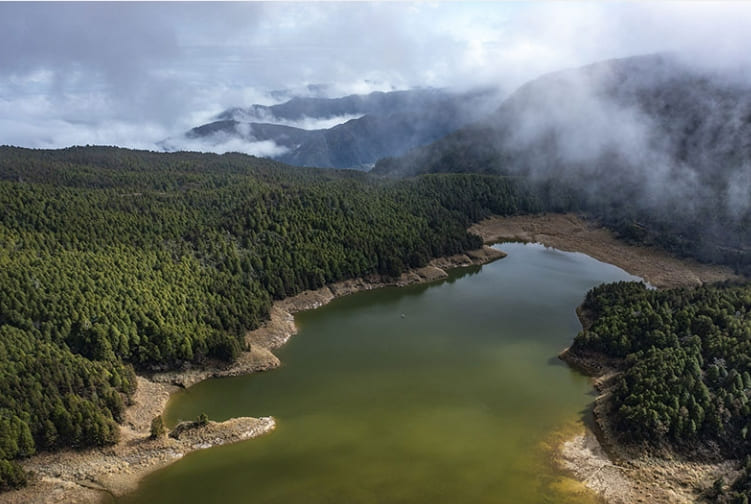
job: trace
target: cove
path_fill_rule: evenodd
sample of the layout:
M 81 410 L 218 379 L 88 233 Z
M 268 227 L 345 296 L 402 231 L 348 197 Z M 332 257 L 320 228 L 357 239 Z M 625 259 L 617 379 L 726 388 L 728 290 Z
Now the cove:
M 555 358 L 569 344 L 580 329 L 575 310 L 589 288 L 606 281 L 639 280 L 620 269 L 577 253 L 568 253 L 534 244 L 507 243 L 497 246 L 510 255 L 480 268 L 455 269 L 443 282 L 400 288 L 385 288 L 340 298 L 324 307 L 295 315 L 300 331 L 277 353 L 283 364 L 278 370 L 241 377 L 209 380 L 174 395 L 165 414 L 168 425 L 206 413 L 214 421 L 239 416 L 274 416 L 279 424 L 273 433 L 247 442 L 195 452 L 144 479 L 137 491 L 118 500 L 122 504 L 171 503 L 425 503 L 448 502 L 487 503 L 538 503 L 595 502 L 594 498 L 572 491 L 552 462 L 546 443 L 564 426 L 579 423 L 593 397 L 590 382 Z

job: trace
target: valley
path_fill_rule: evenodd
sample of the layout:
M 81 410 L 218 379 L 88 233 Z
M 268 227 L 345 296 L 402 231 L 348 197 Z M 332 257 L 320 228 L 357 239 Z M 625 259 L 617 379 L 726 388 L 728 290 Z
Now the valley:
M 0 2 L 0 504 L 279 503 L 475 502 L 552 503 L 749 504 L 751 487 L 751 63 L 748 59 L 750 4 L 728 2 L 518 3 L 245 2 L 209 4 Z

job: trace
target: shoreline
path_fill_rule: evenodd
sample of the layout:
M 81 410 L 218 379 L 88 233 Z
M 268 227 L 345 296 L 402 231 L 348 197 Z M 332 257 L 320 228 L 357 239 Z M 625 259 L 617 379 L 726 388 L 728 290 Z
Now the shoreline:
M 716 265 L 703 264 L 691 259 L 676 257 L 663 250 L 648 246 L 638 246 L 629 244 L 617 239 L 611 231 L 590 221 L 585 220 L 571 213 L 565 214 L 547 214 L 534 216 L 492 217 L 470 226 L 469 231 L 481 236 L 486 244 L 508 241 L 535 242 L 564 251 L 583 253 L 600 261 L 615 265 L 631 274 L 642 278 L 654 287 L 663 288 L 694 286 L 730 279 L 742 279 L 728 267 Z
M 274 418 L 235 418 L 222 423 L 213 422 L 178 441 L 166 437 L 155 441 L 148 439 L 151 419 L 163 413 L 171 393 L 209 378 L 241 375 L 277 368 L 281 361 L 271 352 L 286 343 L 297 331 L 292 314 L 322 306 L 338 297 L 375 288 L 433 282 L 447 277 L 447 269 L 483 264 L 505 257 L 505 253 L 487 246 L 502 241 L 536 242 L 566 251 L 581 252 L 601 261 L 616 265 L 660 288 L 682 285 L 696 285 L 737 277 L 728 268 L 700 264 L 694 261 L 676 258 L 658 249 L 629 245 L 619 241 L 607 230 L 570 214 L 548 214 L 535 216 L 493 217 L 471 226 L 469 231 L 481 236 L 486 245 L 481 249 L 450 257 L 434 259 L 427 266 L 409 271 L 394 280 L 375 275 L 340 282 L 274 302 L 267 321 L 259 328 L 245 335 L 251 349 L 230 365 L 185 369 L 138 377 L 138 387 L 121 428 L 121 440 L 114 446 L 78 451 L 70 450 L 36 455 L 22 462 L 22 466 L 35 474 L 24 489 L 0 493 L 0 504 L 43 503 L 84 503 L 109 502 L 108 496 L 120 496 L 136 489 L 142 478 L 193 451 L 252 438 L 271 431 L 275 428 Z M 633 472 L 603 470 L 603 464 L 614 465 L 594 434 L 585 432 L 553 449 L 556 463 L 610 503 L 635 502 L 691 502 L 682 500 L 654 501 L 650 492 L 638 489 L 624 500 L 623 496 L 607 494 L 602 489 L 612 487 L 612 474 L 619 474 L 631 482 Z M 649 468 L 642 468 L 646 478 L 652 477 Z M 602 476 L 592 480 L 592 470 Z M 657 467 L 656 472 L 670 472 Z
M 149 438 L 151 421 L 155 416 L 163 414 L 170 396 L 176 391 L 210 378 L 242 375 L 275 369 L 281 362 L 271 351 L 285 344 L 298 331 L 292 314 L 322 306 L 339 297 L 362 291 L 391 286 L 404 286 L 441 280 L 448 277 L 447 269 L 486 264 L 506 256 L 504 252 L 483 245 L 483 248 L 456 255 L 431 260 L 427 266 L 410 270 L 393 279 L 377 275 L 342 281 L 274 302 L 267 321 L 260 327 L 245 334 L 251 349 L 229 365 L 216 364 L 203 367 L 187 366 L 183 369 L 137 376 L 138 386 L 120 429 L 120 441 L 115 445 L 78 451 L 70 449 L 52 453 L 40 453 L 20 462 L 30 475 L 28 485 L 22 489 L 0 493 L 0 504 L 41 504 L 64 503 L 91 504 L 110 501 L 135 490 L 144 477 L 194 451 L 250 439 L 273 431 L 276 425 L 274 417 L 240 417 L 221 422 L 210 421 L 206 426 L 189 430 L 176 439 L 166 436 L 153 440 Z
M 642 454 L 618 444 L 607 414 L 612 405 L 611 392 L 621 372 L 611 366 L 610 360 L 594 355 L 572 355 L 567 347 L 558 357 L 590 378 L 596 394 L 591 410 L 593 426 L 584 426 L 583 432 L 561 442 L 555 450 L 556 463 L 610 504 L 630 504 L 636 502 L 646 502 L 658 504 L 691 503 L 698 502 L 702 490 L 709 488 L 718 477 L 733 478 L 737 475 L 738 460 L 725 460 L 718 462 L 686 460 L 671 452 L 663 456 Z
M 593 426 L 583 425 L 581 431 L 552 448 L 554 462 L 608 504 L 631 504 L 637 502 L 646 502 L 658 504 L 693 503 L 700 498 L 699 489 L 707 488 L 720 476 L 728 477 L 737 472 L 736 461 L 700 462 L 633 453 L 618 444 L 605 414 L 612 405 L 610 401 L 612 387 L 620 373 L 616 362 L 599 355 L 572 355 L 567 347 L 559 355 L 560 359 L 591 379 L 596 395 L 591 410 Z M 487 241 L 509 240 L 533 241 L 562 250 L 584 253 L 599 260 L 613 264 L 661 289 L 677 287 L 693 287 L 708 283 L 741 278 L 726 267 L 702 264 L 690 259 L 680 259 L 658 249 L 619 242 L 611 232 L 570 214 L 551 214 L 538 219 L 530 219 L 526 216 L 508 219 L 492 219 L 487 223 L 482 236 Z M 586 315 L 577 308 L 577 315 L 583 327 L 588 325 Z

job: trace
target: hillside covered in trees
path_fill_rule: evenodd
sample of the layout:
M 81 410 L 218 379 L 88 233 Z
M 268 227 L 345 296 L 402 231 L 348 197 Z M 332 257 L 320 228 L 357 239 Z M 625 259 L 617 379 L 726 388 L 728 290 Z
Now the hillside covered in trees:
M 751 288 L 747 285 L 726 285 L 706 286 L 694 289 L 648 290 L 642 283 L 621 282 L 597 287 L 588 293 L 581 309 L 586 328 L 575 339 L 570 351 L 574 355 L 604 355 L 617 361 L 623 370 L 612 389 L 608 419 L 622 442 L 651 450 L 667 447 L 688 455 L 700 454 L 742 459 L 751 455 Z M 743 474 L 732 486 L 729 495 L 714 495 L 720 502 L 748 502 L 750 463 Z
M 417 148 L 402 157 L 378 161 L 374 173 L 396 177 L 428 173 L 481 173 L 520 176 L 544 184 L 553 184 L 561 193 L 577 195 L 568 202 L 577 210 L 592 215 L 627 239 L 655 244 L 674 253 L 725 264 L 745 272 L 751 271 L 751 188 L 748 161 L 751 157 L 751 87 L 748 79 L 731 72 L 703 70 L 671 53 L 611 60 L 546 75 L 525 84 L 509 96 L 494 113 L 427 146 Z
M 244 334 L 266 319 L 272 301 L 335 281 L 370 274 L 397 275 L 408 268 L 425 265 L 429 259 L 479 247 L 482 239 L 466 232 L 468 225 L 488 215 L 540 211 L 542 198 L 516 179 L 475 175 L 437 175 L 399 181 L 378 179 L 359 172 L 293 168 L 250 156 L 184 153 L 164 154 L 98 147 L 43 151 L 1 147 L 0 156 L 0 328 L 0 488 L 23 485 L 24 475 L 13 461 L 41 450 L 107 445 L 118 440 L 118 423 L 135 387 L 135 372 L 175 368 L 186 362 L 201 364 L 210 359 L 232 361 L 244 347 Z

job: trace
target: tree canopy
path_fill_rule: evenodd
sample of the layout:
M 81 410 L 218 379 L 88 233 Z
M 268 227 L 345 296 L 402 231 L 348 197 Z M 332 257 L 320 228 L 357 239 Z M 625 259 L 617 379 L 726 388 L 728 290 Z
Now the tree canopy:
M 642 283 L 621 282 L 597 287 L 589 292 L 581 308 L 589 327 L 577 335 L 571 350 L 574 354 L 597 352 L 620 360 L 623 370 L 612 392 L 611 421 L 622 442 L 652 447 L 667 447 L 688 454 L 709 452 L 732 458 L 743 458 L 751 455 L 751 309 L 751 286 L 730 284 L 666 290 L 649 290 Z M 743 476 L 731 485 L 733 494 L 715 496 L 721 502 L 742 502 L 742 495 L 748 497 L 750 464 L 746 464 Z
M 186 362 L 201 364 L 213 359 L 232 362 L 245 347 L 244 334 L 266 320 L 272 301 L 339 280 L 371 274 L 397 275 L 409 268 L 425 265 L 430 259 L 479 247 L 482 239 L 465 231 L 470 223 L 490 215 L 536 211 L 541 208 L 539 197 L 515 179 L 475 175 L 436 175 L 395 182 L 354 172 L 297 168 L 239 154 L 154 153 L 102 147 L 73 148 L 51 151 L 1 147 L 0 156 L 0 369 L 0 486 L 11 487 L 23 482 L 14 460 L 40 450 L 107 445 L 116 441 L 123 410 L 135 390 L 135 370 L 152 371 L 177 367 Z

